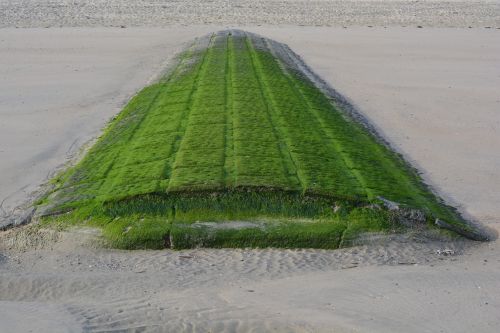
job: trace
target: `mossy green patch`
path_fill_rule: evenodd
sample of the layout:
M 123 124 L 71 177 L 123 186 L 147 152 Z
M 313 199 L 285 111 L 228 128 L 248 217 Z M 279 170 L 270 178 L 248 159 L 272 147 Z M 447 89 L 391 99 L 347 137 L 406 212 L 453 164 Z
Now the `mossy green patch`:
M 342 112 L 314 83 L 275 52 L 266 39 L 240 32 L 225 31 L 198 42 L 181 55 L 177 66 L 162 80 L 140 91 L 110 124 L 101 137 L 80 162 L 57 178 L 53 189 L 41 203 L 39 210 L 44 216 L 72 212 L 63 218 L 102 226 L 105 237 L 116 247 L 132 248 L 172 246 L 178 248 L 197 246 L 229 247 L 256 246 L 337 248 L 362 232 L 395 230 L 392 212 L 373 203 L 382 203 L 381 198 L 397 202 L 406 209 L 419 209 L 429 222 L 437 217 L 451 224 L 466 225 L 460 215 L 432 193 L 402 158 L 376 139 L 365 127 Z M 260 221 L 258 226 L 235 228 L 200 225 L 200 221 L 223 223 L 242 221 Z

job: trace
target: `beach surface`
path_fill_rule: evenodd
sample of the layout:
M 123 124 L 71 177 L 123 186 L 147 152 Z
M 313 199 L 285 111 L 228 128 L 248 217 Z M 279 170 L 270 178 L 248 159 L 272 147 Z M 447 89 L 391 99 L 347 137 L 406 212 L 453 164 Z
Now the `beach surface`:
M 315 71 L 356 106 L 392 145 L 420 170 L 426 182 L 469 217 L 498 230 L 500 219 L 500 190 L 500 155 L 496 146 L 500 139 L 500 32 L 496 29 L 474 28 L 326 27 L 215 25 L 177 26 L 122 29 L 105 27 L 0 29 L 0 197 L 2 210 L 0 220 L 5 224 L 22 220 L 22 206 L 56 170 L 76 156 L 136 91 L 158 76 L 169 60 L 193 38 L 213 31 L 234 27 L 256 32 L 289 45 Z M 23 227 L 0 233 L 0 323 L 7 331 L 26 332 L 134 331 L 237 332 L 257 331 L 298 332 L 495 332 L 500 325 L 500 243 L 436 243 L 429 240 L 398 239 L 337 251 L 299 250 L 250 250 L 122 251 L 102 249 L 91 244 L 96 231 L 81 229 L 61 233 Z
M 68 2 L 63 0 L 15 0 L 13 1 L 0 1 L 0 27 L 71 27 L 92 26 L 97 27 L 166 26 L 174 24 L 191 25 L 207 24 L 224 25 L 289 25 L 312 26 L 393 26 L 460 27 L 477 27 L 500 28 L 500 0 L 422 0 L 418 1 L 410 0 L 235 0 L 231 1 L 223 0 L 201 1 L 197 0 L 169 1 L 141 0 L 137 1 L 117 0 L 101 0 Z
M 8 332 L 262 332 L 496 332 L 500 321 L 498 317 L 500 281 L 499 242 L 480 244 L 447 244 L 403 239 L 334 251 L 319 250 L 235 249 L 201 249 L 177 251 L 123 251 L 98 249 L 89 245 L 93 231 L 82 229 L 67 233 L 22 231 L 14 229 L 1 235 L 0 280 L 0 324 Z

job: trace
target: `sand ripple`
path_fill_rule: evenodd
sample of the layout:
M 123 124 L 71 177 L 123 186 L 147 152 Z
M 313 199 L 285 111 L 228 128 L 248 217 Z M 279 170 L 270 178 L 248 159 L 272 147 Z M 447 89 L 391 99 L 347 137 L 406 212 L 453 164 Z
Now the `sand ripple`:
M 32 249 L 22 245 L 19 228 L 1 235 L 0 246 L 3 258 L 0 262 L 0 322 L 13 330 L 28 331 L 33 327 L 23 320 L 30 317 L 39 332 L 74 331 L 97 332 L 266 332 L 315 332 L 335 328 L 341 332 L 353 327 L 369 327 L 371 332 L 384 328 L 401 328 L 412 313 L 425 312 L 426 297 L 437 305 L 452 294 L 460 304 L 465 294 L 489 309 L 485 303 L 500 305 L 482 286 L 500 286 L 493 273 L 500 271 L 498 260 L 478 274 L 463 269 L 468 255 L 485 252 L 484 246 L 468 242 L 442 243 L 402 236 L 375 240 L 373 244 L 333 251 L 322 250 L 236 249 L 197 249 L 181 251 L 124 251 L 100 249 L 88 245 L 95 235 L 87 229 L 58 234 L 58 238 L 51 233 L 33 238 L 39 240 Z M 496 317 L 488 317 L 488 312 L 482 312 L 487 324 L 497 323 Z M 390 310 L 403 317 L 390 318 Z M 376 315 L 378 324 L 366 319 Z M 463 295 L 456 291 L 470 289 Z M 376 306 L 377 302 L 386 304 L 382 307 Z

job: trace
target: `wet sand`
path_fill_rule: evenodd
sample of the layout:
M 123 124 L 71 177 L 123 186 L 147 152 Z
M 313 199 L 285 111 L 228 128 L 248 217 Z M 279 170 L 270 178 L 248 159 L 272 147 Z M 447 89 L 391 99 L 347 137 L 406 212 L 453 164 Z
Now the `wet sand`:
M 146 251 L 128 252 L 99 249 L 84 242 L 93 232 L 77 230 L 68 234 L 26 233 L 24 228 L 0 233 L 0 323 L 10 331 L 118 331 L 122 330 L 169 331 L 289 331 L 434 332 L 495 332 L 499 324 L 500 274 L 499 243 L 471 244 L 440 244 L 402 240 L 384 244 L 337 251 L 237 250 Z M 499 99 L 500 37 L 498 30 L 484 29 L 367 28 L 241 27 L 289 44 L 315 71 L 347 97 L 378 127 L 382 134 L 420 170 L 426 180 L 466 214 L 499 230 L 500 214 L 499 203 L 500 157 L 494 144 L 500 141 Z M 220 28 L 212 26 L 127 29 L 99 28 L 27 29 L 0 29 L 0 195 L 6 214 L 29 197 L 29 193 L 93 137 L 137 89 L 145 85 L 189 39 Z

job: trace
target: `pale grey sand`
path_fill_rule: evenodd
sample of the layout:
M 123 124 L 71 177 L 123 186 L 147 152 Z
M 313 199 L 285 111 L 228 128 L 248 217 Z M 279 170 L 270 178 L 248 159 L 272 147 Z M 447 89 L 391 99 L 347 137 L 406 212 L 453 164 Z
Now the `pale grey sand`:
M 131 252 L 100 250 L 86 246 L 89 230 L 74 231 L 68 234 L 26 234 L 16 229 L 0 234 L 0 250 L 7 255 L 0 266 L 0 323 L 8 332 L 28 332 L 30 328 L 37 332 L 81 332 L 367 332 L 495 332 L 500 322 L 498 311 L 500 304 L 500 264 L 498 243 L 473 245 L 396 241 L 335 251 L 307 250 L 235 250 L 135 251 Z
M 402 241 L 338 251 L 238 250 L 147 251 L 128 252 L 103 250 L 83 244 L 92 230 L 62 234 L 25 234 L 25 228 L 0 232 L 0 327 L 10 332 L 130 331 L 241 332 L 253 331 L 366 332 L 496 332 L 500 324 L 500 250 L 498 242 L 476 245 L 423 243 Z M 500 141 L 498 105 L 500 50 L 498 29 L 452 29 L 247 27 L 248 29 L 289 44 L 311 67 L 344 94 L 363 112 L 400 151 L 424 172 L 425 179 L 468 214 L 498 229 L 500 217 L 498 203 L 499 155 L 494 144 Z M 7 209 L 28 198 L 27 194 L 61 163 L 88 139 L 97 134 L 108 118 L 117 112 L 130 95 L 158 72 L 162 63 L 191 38 L 219 28 L 202 26 L 140 29 L 0 29 L 0 195 Z
M 410 0 L 230 0 L 218 0 L 204 1 L 194 0 L 172 1 L 140 0 L 136 1 L 116 0 L 71 1 L 57 0 L 20 0 L 8 1 L 2 0 L 0 4 L 0 27 L 33 27 L 116 26 L 163 26 L 175 24 L 190 25 L 206 24 L 229 25 L 249 25 L 284 24 L 314 26 L 382 26 L 477 27 L 500 28 L 500 0 L 422 0 L 418 1 Z

